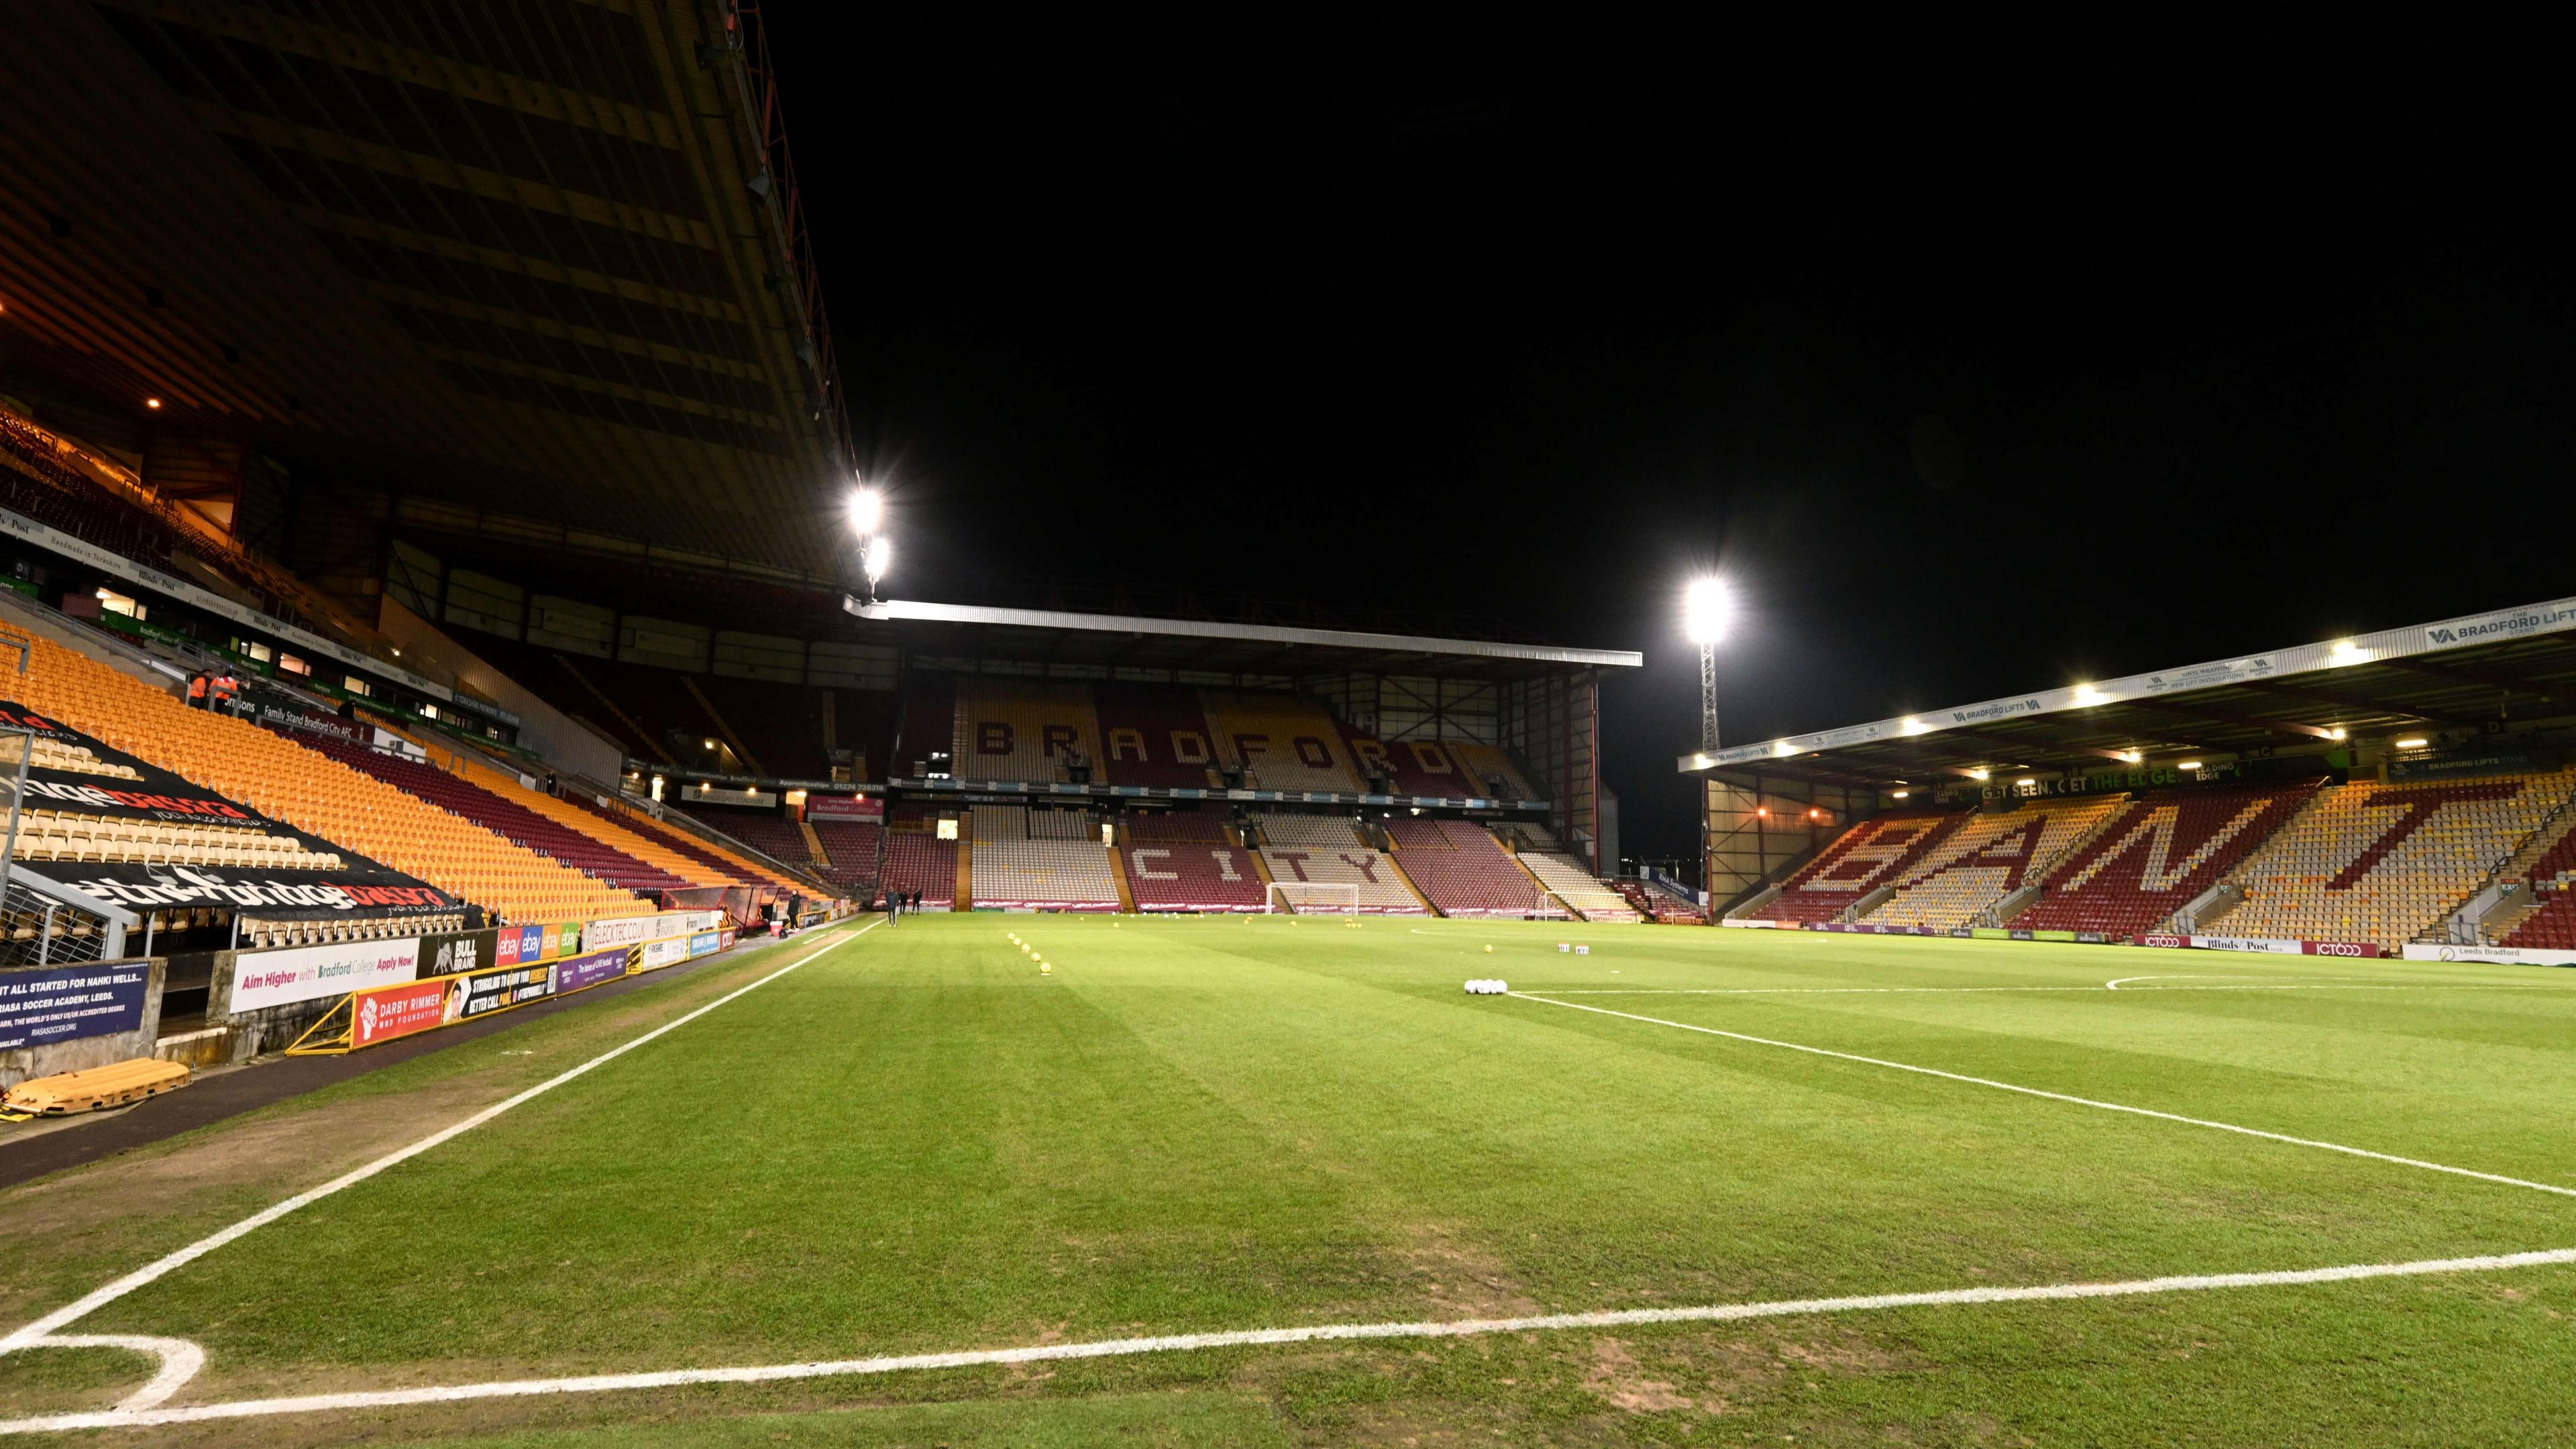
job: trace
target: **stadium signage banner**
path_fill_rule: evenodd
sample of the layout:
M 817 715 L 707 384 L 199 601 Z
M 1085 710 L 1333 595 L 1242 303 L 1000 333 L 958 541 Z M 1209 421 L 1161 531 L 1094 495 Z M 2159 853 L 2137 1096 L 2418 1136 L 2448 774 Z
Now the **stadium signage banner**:
M 1053 785 L 1008 781 L 897 778 L 888 782 L 892 788 L 927 792 L 985 794 L 1003 796 L 1040 794 L 1171 800 L 1215 800 L 1260 803 L 1359 804 L 1460 809 L 1534 812 L 1549 809 L 1548 801 L 1333 792 L 1057 784 Z
M 2565 967 L 2576 966 L 2576 950 L 2524 948 L 2476 945 L 2430 944 L 2408 944 L 2403 949 L 2404 959 L 2411 961 L 2530 965 Z
M 1725 918 L 1718 923 L 1724 927 L 1758 929 L 1780 929 L 1789 923 L 1768 919 L 1747 919 Z
M 94 964 L 48 970 L 0 972 L 0 1050 L 14 1050 L 97 1036 L 140 1030 L 146 1002 L 150 965 L 141 962 Z
M 716 929 L 725 919 L 723 911 L 698 910 L 606 919 L 590 922 L 581 934 L 581 942 L 591 950 L 633 945 L 670 937 L 685 937 L 700 931 Z
M 875 823 L 882 822 L 885 812 L 885 801 L 881 798 L 851 795 L 815 795 L 809 795 L 805 805 L 806 816 L 819 820 L 848 820 Z
M 575 921 L 552 924 L 502 928 L 497 933 L 494 949 L 487 965 L 505 966 L 556 959 L 574 954 L 579 948 L 581 925 Z
M 417 977 L 419 939 L 415 937 L 241 953 L 237 956 L 229 1011 L 234 1015 L 385 986 L 411 982 Z
M 631 953 L 636 963 L 634 970 L 642 971 L 659 969 L 690 959 L 689 937 L 681 936 L 646 942 L 634 948 Z
M 562 961 L 554 966 L 556 994 L 565 994 L 625 976 L 629 969 L 633 948 L 618 948 L 588 953 Z
M 2375 959 L 2388 954 L 2385 948 L 2374 942 L 2316 941 L 2312 940 L 2160 934 L 2143 934 L 2130 938 L 2133 945 L 2148 947 L 2200 949 L 2254 953 Z
M 433 935 L 420 938 L 417 976 L 425 978 L 466 974 L 507 963 L 497 961 L 497 938 L 504 933 L 488 929 L 480 931 Z M 506 934 L 516 938 L 519 933 L 514 930 Z
M 449 982 L 435 980 L 378 988 L 355 994 L 353 1005 L 351 1048 L 355 1049 L 433 1029 L 450 1021 L 445 1009 L 449 994 Z

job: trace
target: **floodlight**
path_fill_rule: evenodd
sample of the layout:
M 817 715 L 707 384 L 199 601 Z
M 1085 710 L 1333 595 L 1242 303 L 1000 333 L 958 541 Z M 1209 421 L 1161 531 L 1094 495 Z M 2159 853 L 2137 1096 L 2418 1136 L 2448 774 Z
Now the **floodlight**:
M 1692 581 L 1685 590 L 1684 631 L 1690 642 L 1704 645 L 1714 643 L 1723 636 L 1731 618 L 1732 604 L 1730 593 L 1723 580 L 1713 577 L 1706 577 Z
M 2197 760 L 2187 760 L 2178 763 L 2177 768 L 2184 770 L 2197 771 L 2203 768 L 2202 762 Z
M 849 505 L 851 522 L 855 532 L 863 538 L 872 537 L 878 533 L 883 520 L 884 507 L 882 493 L 876 488 L 862 485 L 853 493 Z
M 890 569 L 890 541 L 887 536 L 880 534 L 868 539 L 862 557 L 863 568 L 872 589 Z
M 1900 800 L 1907 799 L 1910 795 L 1910 791 L 1904 790 L 1897 790 L 1890 793 L 1892 798 Z
M 1972 769 L 1966 772 L 1972 778 L 1982 781 L 1990 778 L 1991 771 L 1984 769 Z
M 2394 740 L 2394 747 L 2401 749 L 2420 749 L 2428 746 L 2430 740 L 2420 737 L 2410 737 Z

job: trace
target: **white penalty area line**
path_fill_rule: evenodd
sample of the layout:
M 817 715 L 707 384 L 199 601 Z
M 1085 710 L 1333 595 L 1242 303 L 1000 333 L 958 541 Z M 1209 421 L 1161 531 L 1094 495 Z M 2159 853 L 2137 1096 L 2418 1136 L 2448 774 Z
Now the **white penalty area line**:
M 2576 1264 L 2576 1248 L 2518 1253 L 2302 1269 L 2015 1287 L 1979 1287 L 1859 1296 L 1538 1315 L 1509 1318 L 1351 1324 L 1215 1332 L 857 1359 L 509 1381 L 247 1400 L 171 1408 L 82 1412 L 0 1421 L 0 1435 L 153 1426 L 344 1410 L 718 1384 L 740 1384 L 1317 1342 L 1462 1338 L 1495 1334 L 1654 1325 L 1724 1322 L 1897 1309 L 2111 1298 L 2484 1272 Z
M 2576 1188 L 2544 1183 L 2164 1111 L 2082 1097 L 1955 1072 L 1627 1012 L 1518 991 L 1504 993 L 1517 999 L 1881 1068 L 1894 1070 L 2074 1105 L 2183 1124 L 2566 1197 L 2576 1197 Z
M 186 1340 L 129 1336 L 59 1335 L 56 1331 L 198 1259 L 296 1211 L 367 1180 L 399 1164 L 431 1150 L 794 971 L 822 955 L 862 936 L 882 922 L 872 922 L 750 983 L 521 1092 L 312 1189 L 283 1200 L 111 1282 L 1 1338 L 0 1355 L 39 1347 L 122 1347 L 159 1357 L 163 1366 L 152 1382 L 120 1406 L 120 1410 L 144 1408 L 162 1401 L 184 1384 L 203 1363 L 203 1352 Z

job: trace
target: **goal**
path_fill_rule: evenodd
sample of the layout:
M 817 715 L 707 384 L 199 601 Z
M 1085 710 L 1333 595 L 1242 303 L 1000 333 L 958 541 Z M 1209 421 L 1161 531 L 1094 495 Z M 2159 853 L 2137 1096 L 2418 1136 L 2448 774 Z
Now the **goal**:
M 1296 913 L 1309 914 L 1342 913 L 1355 918 L 1359 913 L 1359 886 L 1355 883 L 1317 882 L 1274 882 L 1267 886 L 1265 908 L 1268 913 Z

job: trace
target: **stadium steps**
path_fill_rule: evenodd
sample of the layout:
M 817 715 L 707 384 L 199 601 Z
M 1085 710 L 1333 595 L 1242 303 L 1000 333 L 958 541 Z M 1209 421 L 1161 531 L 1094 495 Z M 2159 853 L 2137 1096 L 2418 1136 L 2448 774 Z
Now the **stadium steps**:
M 819 867 L 829 867 L 832 863 L 823 844 L 810 824 L 800 818 L 796 824 L 806 843 L 811 861 Z
M 973 827 L 971 810 L 961 814 L 955 858 L 956 870 L 951 908 L 953 912 L 971 912 L 973 899 L 972 887 Z
M 2515 898 L 2489 911 L 2477 924 L 2488 943 L 2499 942 L 2547 904 L 2547 900 L 2530 879 L 2533 867 L 2576 831 L 2576 809 L 2563 803 L 2550 821 L 2546 823 L 2500 867 L 2494 878 L 2497 882 L 2518 881 L 2523 883 Z
M 1505 852 L 1519 869 L 1529 878 L 1530 884 L 1537 897 L 1553 903 L 1556 909 L 1565 911 L 1569 919 L 1584 919 L 1521 859 L 1520 852 L 1505 842 Z
M 1135 897 L 1125 867 L 1125 862 L 1122 853 L 1115 848 L 1107 848 L 1112 879 L 1116 889 L 1121 913 L 1133 914 L 1137 912 Z

